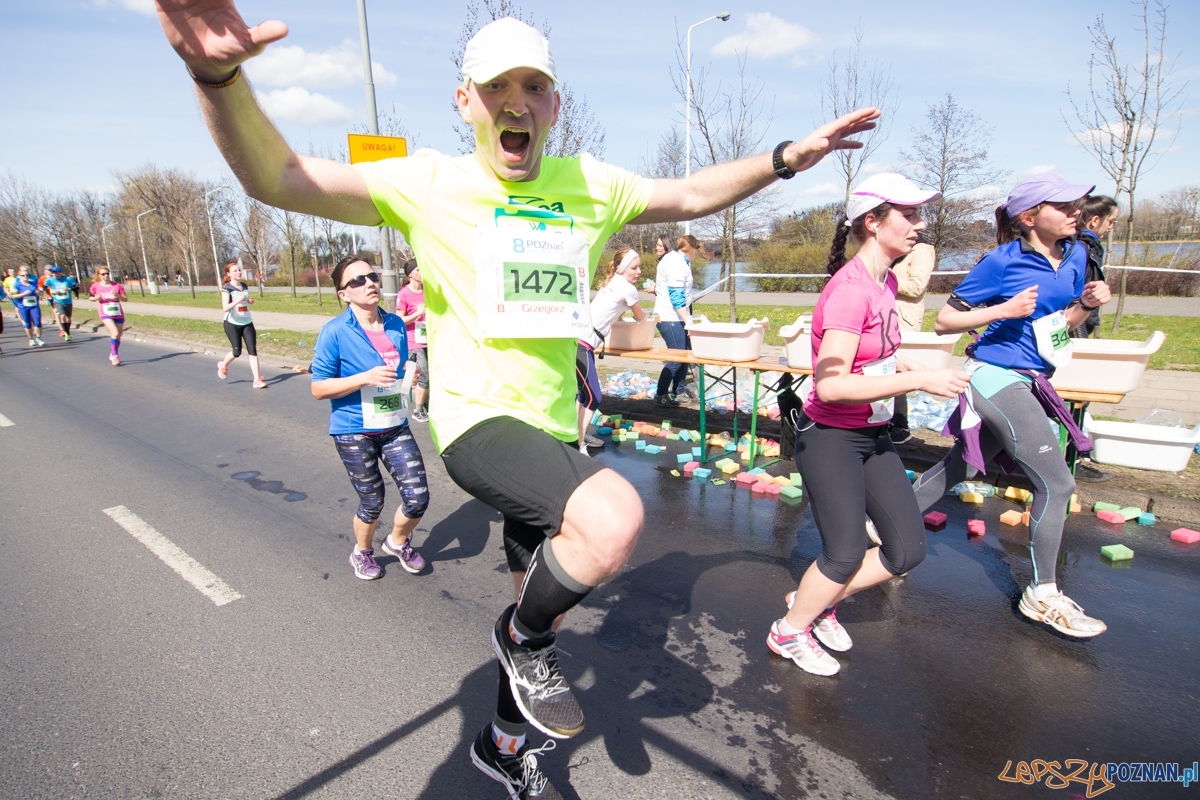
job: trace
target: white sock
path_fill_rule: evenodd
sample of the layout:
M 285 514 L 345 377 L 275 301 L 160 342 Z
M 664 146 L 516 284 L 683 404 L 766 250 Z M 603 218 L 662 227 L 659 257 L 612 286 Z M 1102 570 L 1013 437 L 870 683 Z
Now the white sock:
M 493 722 L 492 727 L 492 738 L 494 743 L 501 752 L 510 755 L 516 755 L 525 744 L 527 735 L 523 733 L 518 736 L 513 736 L 500 731 Z
M 778 628 L 781 634 L 790 636 L 802 633 L 803 631 L 794 627 L 787 622 L 786 618 L 781 618 L 778 623 Z
M 1049 597 L 1059 592 L 1056 582 L 1041 584 L 1030 584 L 1035 598 L 1041 601 L 1045 601 Z

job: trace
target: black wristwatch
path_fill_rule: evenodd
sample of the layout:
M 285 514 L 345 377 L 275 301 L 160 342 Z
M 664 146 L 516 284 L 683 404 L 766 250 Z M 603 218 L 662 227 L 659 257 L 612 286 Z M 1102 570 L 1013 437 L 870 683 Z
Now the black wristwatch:
M 780 179 L 785 180 L 790 179 L 795 176 L 796 172 L 787 167 L 783 159 L 783 150 L 793 142 L 790 140 L 786 140 L 778 144 L 775 148 L 772 155 L 772 161 L 774 172 Z

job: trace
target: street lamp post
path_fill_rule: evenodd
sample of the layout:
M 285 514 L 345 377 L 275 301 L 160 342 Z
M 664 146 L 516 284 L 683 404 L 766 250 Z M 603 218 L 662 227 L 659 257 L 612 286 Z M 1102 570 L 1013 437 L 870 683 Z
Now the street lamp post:
M 105 256 L 106 267 L 108 267 L 111 274 L 111 263 L 107 249 L 106 238 L 105 232 L 107 228 L 115 226 L 118 223 L 114 222 L 102 227 L 102 244 Z
M 223 185 L 207 191 L 204 195 L 208 225 L 210 229 L 210 240 L 212 247 L 216 285 L 219 290 L 222 285 L 221 279 L 221 275 L 215 243 L 215 237 L 208 198 L 210 194 L 220 191 L 228 187 L 228 185 Z
M 144 246 L 144 240 L 140 223 L 141 217 L 147 214 L 154 213 L 158 209 L 150 209 L 137 215 L 136 220 L 143 259 L 145 271 L 145 277 L 151 288 L 151 294 L 154 295 L 158 293 L 156 284 L 150 281 L 150 276 L 146 254 Z M 144 289 L 142 289 L 142 294 L 144 297 Z
M 691 25 L 687 30 L 686 59 L 686 100 L 685 105 L 686 120 L 685 139 L 686 143 L 685 168 L 685 176 L 690 178 L 691 160 L 691 134 L 690 121 L 692 84 L 690 67 L 691 49 L 691 33 L 693 28 L 715 19 L 727 22 L 731 16 L 729 12 L 722 12 Z M 685 224 L 685 233 L 690 234 L 690 219 Z
M 372 135 L 379 135 L 377 111 L 371 61 L 365 0 L 357 0 L 361 41 L 365 92 L 367 108 L 369 131 Z M 387 311 L 395 311 L 398 288 L 398 277 L 393 265 L 390 236 L 390 232 L 385 225 L 379 229 L 381 247 L 382 273 L 382 292 L 384 305 Z

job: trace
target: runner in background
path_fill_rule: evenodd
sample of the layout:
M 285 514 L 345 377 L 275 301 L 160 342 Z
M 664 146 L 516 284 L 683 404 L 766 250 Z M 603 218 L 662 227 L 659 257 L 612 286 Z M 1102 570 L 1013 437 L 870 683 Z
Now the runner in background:
M 9 295 L 19 316 L 30 347 L 45 345 L 41 337 L 41 313 L 38 284 L 31 274 L 27 265 L 20 265 Z
M 636 284 L 641 275 L 641 260 L 636 250 L 625 247 L 618 250 L 606 268 L 605 278 L 590 306 L 592 330 L 591 336 L 578 340 L 576 362 L 579 447 L 581 453 L 589 456 L 588 447 L 603 447 L 603 440 L 587 436 L 589 421 L 600 405 L 602 397 L 595 361 L 595 350 L 601 347 L 611 330 L 613 322 L 621 317 L 626 310 L 631 311 L 637 321 L 641 321 L 646 315 L 640 305 Z
M 968 470 L 982 472 L 993 458 L 1006 471 L 1021 470 L 1034 486 L 1029 525 L 1032 577 L 1019 600 L 1020 613 L 1070 637 L 1088 638 L 1106 631 L 1103 621 L 1088 617 L 1080 606 L 1057 587 L 1056 571 L 1065 520 L 1075 481 L 1059 447 L 1058 436 L 1048 423 L 1048 410 L 1058 403 L 1056 415 L 1086 451 L 1088 444 L 1048 381 L 1056 366 L 1066 363 L 1073 347 L 1067 331 L 1080 325 L 1112 296 L 1104 281 L 1086 282 L 1087 253 L 1076 239 L 1079 200 L 1095 187 L 1071 184 L 1054 173 L 1042 173 L 1019 183 L 996 211 L 997 247 L 985 255 L 962 281 L 939 313 L 936 329 L 941 334 L 961 333 L 987 326 L 982 336 L 968 351 L 970 357 L 964 368 L 971 376 L 970 389 L 960 407 L 959 424 L 964 433 L 942 461 L 923 474 L 913 487 L 922 511 L 940 501 L 947 488 L 967 479 Z
M 835 617 L 839 601 L 915 568 L 925 557 L 926 545 L 923 522 L 904 467 L 888 434 L 894 396 L 918 389 L 953 397 L 967 387 L 967 375 L 954 369 L 928 370 L 895 355 L 901 339 L 895 302 L 898 281 L 889 268 L 911 250 L 924 226 L 919 206 L 939 198 L 941 193 L 923 190 L 899 174 L 880 173 L 863 180 L 850 195 L 845 217 L 838 222 L 827 266 L 832 276 L 818 298 L 813 317 L 812 338 L 814 381 L 797 428 L 795 457 L 823 543 L 822 553 L 805 572 L 795 593 L 787 595 L 788 613 L 772 624 L 767 640 L 768 648 L 813 674 L 828 676 L 838 672 L 841 664 L 820 645 L 839 652 L 850 650 L 853 641 Z M 871 547 L 863 521 L 864 510 L 876 526 L 882 545 Z M 853 259 L 845 260 L 846 241 L 851 237 L 861 246 Z
M 1106 280 L 1103 270 L 1106 254 L 1101 240 L 1114 228 L 1119 215 L 1119 206 L 1113 198 L 1102 195 L 1089 195 L 1080 201 L 1079 235 L 1078 240 L 1087 250 L 1086 283 Z M 1101 323 L 1100 309 L 1097 308 L 1077 327 L 1070 331 L 1071 338 L 1090 338 Z
M 120 366 L 119 350 L 125 320 L 122 303 L 126 298 L 125 291 L 122 285 L 111 281 L 111 273 L 109 267 L 103 266 L 98 268 L 95 274 L 96 279 L 89 288 L 89 295 L 98 305 L 98 314 L 101 322 L 109 332 L 110 354 L 109 359 L 112 366 Z
M 55 266 L 50 269 L 51 275 L 45 283 L 45 289 L 50 297 L 55 315 L 60 328 L 60 336 L 70 343 L 72 339 L 70 332 L 73 312 L 73 298 L 78 295 L 78 283 L 75 277 L 68 275 L 64 278 L 60 267 Z
M 224 330 L 231 345 L 231 350 L 217 365 L 217 375 L 222 380 L 226 380 L 228 368 L 232 361 L 239 357 L 244 343 L 253 377 L 253 389 L 267 389 L 267 383 L 261 378 L 259 361 L 256 348 L 256 331 L 248 305 L 255 302 L 249 294 L 248 287 L 243 280 L 243 272 L 240 263 L 230 263 L 225 268 L 225 280 L 220 293 L 222 308 L 225 314 L 223 324 Z
M 891 268 L 897 279 L 896 307 L 901 332 L 918 332 L 922 330 L 925 308 L 924 298 L 936 261 L 934 247 L 919 240 L 912 250 Z M 907 416 L 907 393 L 895 397 L 895 409 L 889 434 L 894 444 L 902 444 L 912 439 Z
M 419 422 L 428 422 L 429 370 L 424 286 L 416 259 L 410 259 L 403 267 L 407 280 L 397 295 L 397 312 L 405 322 L 410 350 L 410 360 L 415 361 L 417 372 L 413 394 L 413 406 L 409 419 Z
M 399 381 L 398 371 L 407 360 L 407 335 L 401 318 L 379 308 L 380 278 L 372 267 L 356 255 L 341 259 L 332 272 L 331 279 L 347 309 L 322 327 L 315 346 L 311 368 L 313 397 L 332 402 L 329 432 L 360 500 L 353 524 L 356 546 L 348 559 L 358 579 L 377 580 L 383 574 L 374 557 L 373 539 L 384 504 L 384 481 L 378 465 L 381 460 L 401 493 L 401 504 L 395 514 L 393 528 L 382 542 L 382 550 L 396 557 L 404 570 L 415 574 L 425 567 L 424 559 L 411 546 L 411 534 L 426 511 L 429 495 L 423 458 L 408 425 L 406 399 L 412 374 Z
M 37 286 L 39 301 L 44 298 L 50 308 L 47 310 L 53 311 L 52 301 L 49 292 L 46 287 L 46 283 L 50 278 L 52 273 L 53 265 L 47 264 L 43 266 L 42 274 L 38 277 Z

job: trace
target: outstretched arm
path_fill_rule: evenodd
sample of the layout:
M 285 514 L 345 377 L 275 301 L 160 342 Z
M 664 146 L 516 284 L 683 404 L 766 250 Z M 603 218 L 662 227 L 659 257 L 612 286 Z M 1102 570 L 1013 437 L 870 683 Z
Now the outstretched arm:
M 258 105 L 244 75 L 225 88 L 209 88 L 196 83 L 199 104 L 215 143 L 248 195 L 267 204 L 297 212 L 331 218 L 350 224 L 377 225 L 382 222 L 361 176 L 350 166 L 323 159 L 298 156 L 290 147 Z M 198 82 L 221 83 L 230 78 L 236 68 L 287 34 L 287 27 L 280 21 L 268 21 L 251 28 L 245 24 L 231 0 L 156 0 L 159 19 L 169 41 Z
M 709 215 L 737 203 L 778 180 L 773 168 L 771 152 L 707 168 L 686 179 L 655 179 L 651 202 L 644 212 L 632 221 L 634 225 L 689 220 Z M 880 112 L 875 108 L 866 108 L 848 114 L 822 126 L 800 141 L 791 143 L 783 152 L 784 163 L 795 172 L 801 172 L 817 164 L 825 155 L 836 150 L 862 148 L 862 143 L 846 138 L 873 129 Z

